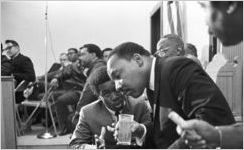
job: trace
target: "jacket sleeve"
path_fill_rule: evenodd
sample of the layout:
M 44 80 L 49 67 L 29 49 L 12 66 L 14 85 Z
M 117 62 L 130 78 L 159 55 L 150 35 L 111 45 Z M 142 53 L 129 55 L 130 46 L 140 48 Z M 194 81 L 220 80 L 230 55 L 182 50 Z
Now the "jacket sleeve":
M 13 75 L 17 81 L 18 80 L 21 81 L 21 80 L 25 80 L 31 82 L 36 80 L 35 72 L 34 69 L 32 61 L 31 62 L 30 58 L 26 57 L 23 61 L 20 62 L 22 67 L 22 69 L 21 73 L 13 73 Z
M 71 140 L 69 144 L 69 147 L 72 148 L 78 149 L 78 148 L 82 147 L 82 144 L 92 144 L 93 140 L 93 136 L 91 135 L 93 135 L 90 130 L 89 126 L 87 122 L 87 118 L 84 113 L 84 111 L 85 110 L 81 109 L 79 120 L 73 133 Z
M 80 112 L 80 109 L 84 106 L 96 100 L 97 100 L 97 96 L 95 96 L 95 95 L 92 91 L 90 87 L 88 82 L 86 82 L 86 83 L 83 90 L 81 94 L 81 96 L 77 104 L 76 111 L 76 112 Z
M 222 134 L 222 139 L 220 147 L 224 149 L 243 149 L 243 123 L 236 123 L 236 124 L 228 126 L 219 126 L 218 128 L 221 130 Z

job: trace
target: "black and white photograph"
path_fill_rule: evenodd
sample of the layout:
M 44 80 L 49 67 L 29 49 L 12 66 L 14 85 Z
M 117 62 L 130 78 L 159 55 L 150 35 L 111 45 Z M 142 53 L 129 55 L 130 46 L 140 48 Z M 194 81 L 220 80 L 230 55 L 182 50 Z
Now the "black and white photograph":
M 158 0 L 104 1 L 92 0 L 60 1 L 43 1 L 1 0 L 1 149 L 8 149 L 243 149 L 243 1 L 172 1 Z

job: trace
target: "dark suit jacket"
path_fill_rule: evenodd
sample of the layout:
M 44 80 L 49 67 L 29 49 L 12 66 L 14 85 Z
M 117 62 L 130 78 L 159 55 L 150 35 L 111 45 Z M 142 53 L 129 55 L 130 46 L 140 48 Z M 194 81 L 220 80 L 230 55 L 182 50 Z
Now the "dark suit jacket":
M 169 57 L 167 58 L 157 58 L 155 66 L 155 91 L 153 92 L 153 96 L 149 94 L 150 103 L 154 109 L 154 124 L 148 127 L 148 136 L 146 139 L 145 146 L 148 146 L 148 148 L 167 148 L 175 141 L 179 138 L 176 132 L 176 125 L 167 117 L 170 109 L 174 110 L 176 112 L 185 119 L 191 119 L 196 118 L 204 120 L 208 122 L 213 125 L 226 125 L 235 123 L 235 121 L 229 106 L 225 98 L 220 90 L 203 69 L 197 64 L 191 60 L 183 57 Z
M 35 81 L 36 78 L 34 69 L 33 64 L 30 58 L 21 54 L 19 54 L 19 55 L 14 58 L 13 58 L 12 62 L 13 66 L 13 75 L 17 82 L 17 86 L 22 80 L 25 80 L 29 82 L 31 82 Z
M 96 99 L 97 101 L 97 96 L 94 94 L 90 88 L 90 86 L 88 82 L 87 82 L 86 82 L 83 90 L 79 100 L 77 104 L 76 111 L 77 112 L 79 112 L 82 107 L 90 103 L 95 101 Z M 89 80 L 89 77 L 92 72 L 98 68 L 102 66 L 106 66 L 106 62 L 105 61 L 101 59 L 97 59 L 89 68 L 87 72 L 87 81 Z
M 70 147 L 74 148 L 78 148 L 79 147 L 83 144 L 92 144 L 94 140 L 94 138 L 93 138 L 95 134 L 100 135 L 101 129 L 103 126 L 105 127 L 109 125 L 110 126 L 114 121 L 111 114 L 104 105 L 104 103 L 100 100 L 94 102 L 83 107 L 80 112 L 80 116 L 79 121 L 74 132 L 70 143 Z M 134 120 L 140 123 L 147 124 L 151 121 L 149 109 L 143 98 L 138 99 L 128 98 L 128 101 L 125 108 L 121 113 L 132 114 L 134 115 Z M 105 142 L 106 148 L 110 148 L 116 145 L 116 141 L 115 141 L 113 136 L 113 132 L 106 131 L 105 138 Z

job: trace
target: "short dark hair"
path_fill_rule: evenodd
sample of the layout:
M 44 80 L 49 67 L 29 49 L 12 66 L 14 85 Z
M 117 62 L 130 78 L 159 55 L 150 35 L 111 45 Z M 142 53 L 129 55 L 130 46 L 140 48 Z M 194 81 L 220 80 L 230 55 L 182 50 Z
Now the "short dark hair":
M 101 50 L 97 45 L 93 44 L 85 44 L 85 46 L 84 44 L 82 48 L 87 48 L 87 51 L 90 53 L 95 53 L 98 58 L 102 58 L 102 51 Z
M 102 52 L 103 55 L 104 53 L 104 52 L 108 51 L 112 51 L 112 48 L 105 48 Z
M 19 44 L 14 40 L 5 40 L 5 44 L 10 43 L 14 46 L 17 47 L 19 47 Z
M 99 96 L 100 91 L 98 87 L 99 85 L 104 83 L 108 81 L 110 81 L 110 79 L 107 72 L 107 68 L 106 66 L 102 66 L 100 67 L 99 67 L 92 72 L 88 79 L 88 83 L 89 83 L 91 89 L 95 95 Z
M 141 55 L 148 56 L 152 55 L 150 53 L 150 52 L 145 49 L 141 45 L 131 42 L 126 42 L 124 43 L 123 43 L 116 47 L 112 50 L 109 56 L 109 58 L 114 55 L 116 54 L 118 57 L 128 59 L 126 60 L 131 60 L 131 59 L 135 53 L 137 53 Z
M 195 56 L 196 57 L 198 57 L 197 53 L 197 49 L 196 48 L 193 44 L 189 43 L 186 43 L 184 47 L 185 55 L 187 54 L 191 54 Z
M 76 53 L 78 53 L 78 50 L 75 48 L 69 48 L 68 51 L 72 50 Z

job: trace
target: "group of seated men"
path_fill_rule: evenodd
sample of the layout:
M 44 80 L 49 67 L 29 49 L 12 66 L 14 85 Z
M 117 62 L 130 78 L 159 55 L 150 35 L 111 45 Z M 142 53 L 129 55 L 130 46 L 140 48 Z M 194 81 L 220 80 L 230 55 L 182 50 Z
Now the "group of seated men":
M 97 51 L 97 46 L 93 44 L 87 44 L 80 48 L 78 68 L 82 70 L 83 74 L 86 78 L 81 95 L 77 104 L 76 112 L 72 120 L 74 120 L 79 116 L 78 122 L 72 136 L 70 147 L 75 148 L 86 148 L 90 149 L 98 141 L 106 141 L 101 145 L 96 145 L 100 148 L 135 148 L 134 145 L 144 148 L 215 148 L 219 147 L 224 148 L 243 148 L 243 125 L 236 123 L 226 99 L 217 86 L 204 70 L 194 57 L 178 57 L 186 52 L 182 45 L 178 47 L 178 38 L 172 38 L 177 40 L 168 45 L 162 43 L 163 49 L 159 43 L 155 57 L 147 50 L 140 45 L 132 42 L 126 42 L 119 45 L 112 50 L 108 57 L 107 63 L 101 60 L 101 53 Z M 243 25 L 242 25 L 243 11 L 242 2 L 234 2 L 202 2 L 200 3 L 205 9 L 210 11 L 212 24 L 209 24 L 211 33 L 218 37 L 224 46 L 234 45 L 243 41 Z M 120 128 L 117 116 L 122 113 L 134 115 L 134 120 L 130 126 L 130 130 L 132 134 L 132 145 L 125 147 L 116 144 L 115 140 L 118 135 L 118 131 Z M 52 86 L 59 85 L 63 82 L 62 78 L 67 79 L 59 75 L 54 77 L 50 83 Z M 173 111 L 177 113 L 184 119 L 176 118 L 167 117 Z M 145 90 L 152 110 L 152 112 L 143 97 Z M 74 67 L 69 67 L 72 73 L 68 73 L 70 78 L 74 75 Z M 172 35 L 167 35 L 162 38 L 171 39 Z M 176 130 L 177 124 L 181 131 Z M 11 50 L 11 44 L 7 47 Z M 110 125 L 113 123 L 117 124 L 114 126 Z M 64 74 L 64 68 L 61 72 Z M 217 26 L 213 25 L 217 22 Z M 16 54 L 13 59 L 17 57 Z

